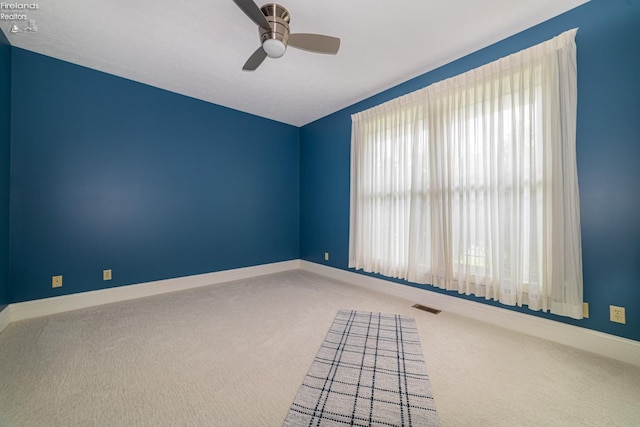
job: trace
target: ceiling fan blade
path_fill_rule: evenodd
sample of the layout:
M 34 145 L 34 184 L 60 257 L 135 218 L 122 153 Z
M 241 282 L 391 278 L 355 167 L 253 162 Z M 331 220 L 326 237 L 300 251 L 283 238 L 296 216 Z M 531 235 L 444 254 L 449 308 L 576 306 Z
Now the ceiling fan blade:
M 266 18 L 260 8 L 251 0 L 233 0 L 240 9 L 255 23 L 260 27 L 269 30 L 270 28 L 269 24 Z
M 267 56 L 267 55 L 263 48 L 259 47 L 249 58 L 244 65 L 243 68 L 244 71 L 253 71 L 258 68 Z
M 289 34 L 288 45 L 296 48 L 317 53 L 330 54 L 337 54 L 340 46 L 340 39 L 338 38 L 324 35 L 304 33 Z

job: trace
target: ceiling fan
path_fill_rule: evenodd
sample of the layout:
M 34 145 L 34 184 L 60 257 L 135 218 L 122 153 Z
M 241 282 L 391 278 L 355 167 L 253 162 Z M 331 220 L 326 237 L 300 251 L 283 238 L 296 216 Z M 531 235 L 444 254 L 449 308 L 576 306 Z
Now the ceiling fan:
M 283 56 L 288 46 L 316 53 L 331 54 L 337 54 L 340 44 L 339 38 L 324 35 L 304 33 L 298 33 L 290 34 L 289 28 L 290 16 L 288 11 L 282 6 L 274 3 L 266 4 L 260 8 L 251 0 L 233 0 L 237 5 L 252 21 L 258 25 L 261 45 L 249 58 L 243 66 L 243 71 L 254 71 L 267 57 L 276 58 Z

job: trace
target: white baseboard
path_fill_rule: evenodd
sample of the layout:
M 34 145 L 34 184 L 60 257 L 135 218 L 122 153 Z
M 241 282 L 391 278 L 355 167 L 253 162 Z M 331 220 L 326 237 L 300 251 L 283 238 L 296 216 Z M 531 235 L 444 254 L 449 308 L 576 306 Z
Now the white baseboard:
M 9 305 L 3 312 L 9 309 L 8 318 L 10 322 L 94 306 L 166 293 L 222 283 L 290 270 L 298 269 L 300 265 L 300 260 L 287 261 L 190 276 L 111 288 L 23 302 Z M 2 324 L 0 317 L 0 329 Z
M 9 305 L 4 308 L 4 309 L 0 311 L 0 333 L 8 326 L 11 321 L 11 306 Z
M 416 288 L 356 273 L 301 260 L 300 268 L 334 279 L 405 299 L 441 310 L 458 314 L 463 316 L 555 342 L 635 365 L 640 367 L 640 342 L 547 319 L 537 317 L 509 310 L 430 291 Z
M 11 304 L 0 311 L 0 334 L 11 322 L 104 304 L 217 284 L 296 269 L 301 269 L 319 274 L 327 277 L 439 309 L 580 349 L 617 360 L 640 366 L 640 342 L 513 311 L 426 290 L 419 289 L 356 273 L 301 260 L 293 260 L 282 262 L 157 281 Z

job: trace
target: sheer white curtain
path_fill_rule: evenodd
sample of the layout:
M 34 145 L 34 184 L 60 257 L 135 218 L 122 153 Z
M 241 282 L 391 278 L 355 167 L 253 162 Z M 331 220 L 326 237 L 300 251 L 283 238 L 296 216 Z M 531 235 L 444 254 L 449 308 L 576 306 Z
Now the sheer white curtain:
M 530 309 L 549 311 L 559 315 L 582 318 L 582 266 L 579 203 L 575 147 L 577 92 L 575 29 L 533 47 L 352 116 L 351 197 L 349 267 L 496 300 L 509 305 L 527 305 Z

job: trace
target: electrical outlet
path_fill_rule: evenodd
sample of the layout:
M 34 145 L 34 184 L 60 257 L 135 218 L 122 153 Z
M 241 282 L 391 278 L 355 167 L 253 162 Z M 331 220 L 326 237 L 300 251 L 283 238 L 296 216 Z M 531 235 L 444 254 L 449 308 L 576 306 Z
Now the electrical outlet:
M 329 260 L 329 253 L 327 252 L 325 252 L 324 256 L 324 260 L 327 261 Z
M 103 270 L 103 280 L 106 281 L 111 280 L 112 278 L 112 273 L 111 269 L 106 269 L 108 270 Z
M 589 318 L 589 304 L 587 302 L 583 302 L 583 317 L 585 318 Z
M 610 305 L 610 320 L 617 323 L 626 324 L 625 312 L 625 308 L 623 307 L 616 306 Z
M 52 276 L 52 288 L 55 288 L 62 287 L 62 280 L 63 276 L 61 275 L 57 275 L 59 276 Z

